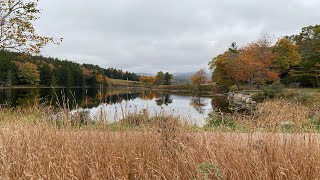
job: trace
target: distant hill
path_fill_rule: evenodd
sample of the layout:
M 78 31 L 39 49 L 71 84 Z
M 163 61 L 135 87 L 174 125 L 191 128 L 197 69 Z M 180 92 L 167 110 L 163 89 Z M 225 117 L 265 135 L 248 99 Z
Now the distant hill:
M 186 83 L 191 82 L 191 78 L 192 76 L 195 72 L 187 72 L 185 73 L 173 73 L 173 79 L 175 82 Z
M 185 73 L 173 73 L 173 78 L 174 82 L 179 83 L 187 83 L 191 82 L 191 77 L 197 72 L 187 72 Z M 207 71 L 207 78 L 210 79 L 211 77 L 211 73 L 208 73 Z
M 186 83 L 191 82 L 191 76 L 196 72 L 189 72 L 185 73 L 173 73 L 173 82 L 176 83 Z M 149 73 L 136 73 L 137 75 L 142 76 L 155 76 L 155 74 Z
M 183 72 L 173 73 L 173 83 L 190 83 L 191 81 L 191 77 L 197 72 L 195 71 L 193 72 Z M 155 76 L 155 74 L 149 73 L 136 73 L 137 75 L 142 76 Z M 211 72 L 207 72 L 207 78 L 210 79 L 211 79 L 211 75 L 212 76 Z
M 156 76 L 154 74 L 148 73 L 136 73 L 137 75 L 142 76 Z

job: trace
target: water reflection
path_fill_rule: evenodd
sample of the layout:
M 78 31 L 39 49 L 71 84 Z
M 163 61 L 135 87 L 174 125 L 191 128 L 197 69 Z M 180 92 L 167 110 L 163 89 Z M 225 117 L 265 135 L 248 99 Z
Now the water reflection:
M 173 103 L 173 99 L 172 99 L 170 94 L 162 94 L 164 95 L 160 95 L 160 97 L 155 100 L 156 104 L 159 106 L 163 106 L 163 105 L 167 106 L 172 103 Z
M 205 99 L 198 95 L 197 95 L 195 96 L 191 99 L 190 105 L 198 112 L 198 113 L 203 114 L 205 113 L 205 109 L 204 108 L 208 105 L 205 100 Z
M 107 110 L 110 119 L 117 119 L 114 117 L 122 117 L 124 112 L 128 113 L 133 112 L 138 112 L 143 109 L 147 109 L 152 112 L 163 111 L 168 111 L 177 115 L 186 117 L 190 119 L 205 119 L 212 110 L 213 109 L 218 108 L 222 111 L 229 111 L 228 108 L 229 105 L 226 97 L 214 96 L 216 97 L 204 97 L 200 95 L 190 96 L 167 94 L 169 93 L 162 93 L 151 91 L 131 91 L 127 89 L 109 89 L 102 91 L 95 89 L 0 89 L 0 105 L 7 105 L 13 107 L 21 106 L 22 107 L 38 104 L 43 105 L 50 105 L 56 107 L 65 105 L 71 109 L 79 108 L 79 107 L 86 111 L 91 116 L 97 116 L 97 113 L 103 109 Z

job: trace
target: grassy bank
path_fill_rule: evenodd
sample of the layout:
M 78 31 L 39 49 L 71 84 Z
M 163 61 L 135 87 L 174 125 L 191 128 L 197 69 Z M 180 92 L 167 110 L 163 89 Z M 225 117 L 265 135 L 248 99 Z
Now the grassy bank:
M 58 113 L 53 108 L 35 106 L 25 109 L 0 108 L 0 179 L 130 179 L 316 179 L 320 178 L 319 167 L 320 169 L 320 136 L 317 132 L 320 127 L 320 120 L 319 103 L 305 104 L 298 101 L 283 99 L 275 99 L 260 104 L 255 111 L 248 114 L 223 114 L 216 112 L 212 115 L 207 126 L 203 128 L 196 128 L 180 121 L 178 117 L 170 115 L 160 115 L 151 118 L 146 112 L 128 115 L 118 123 L 108 123 L 98 117 L 93 121 L 79 112 L 71 115 L 64 109 L 60 109 L 60 116 L 54 116 Z M 289 121 L 293 123 L 282 124 Z
M 32 179 L 113 179 L 297 179 L 319 179 L 320 158 L 319 154 L 320 148 L 319 136 L 315 134 L 286 135 L 274 133 L 262 134 L 216 133 L 185 133 L 181 132 L 167 135 L 153 131 L 131 132 L 117 132 L 89 130 L 59 129 L 45 125 L 2 127 L 1 132 L 1 178 L 6 179 Z
M 109 85 L 114 86 L 126 86 L 133 87 L 137 87 L 141 86 L 141 83 L 136 81 L 132 81 L 117 79 L 108 79 L 107 82 Z
M 204 96 L 210 96 L 214 95 L 223 94 L 223 92 L 217 92 L 213 90 L 217 87 L 215 84 L 202 84 L 200 90 L 200 91 L 196 89 L 194 85 L 190 84 L 177 84 L 175 85 L 164 85 L 147 87 L 143 87 L 143 89 L 146 89 L 155 91 L 159 92 L 176 94 L 185 95 L 191 95 L 200 94 Z

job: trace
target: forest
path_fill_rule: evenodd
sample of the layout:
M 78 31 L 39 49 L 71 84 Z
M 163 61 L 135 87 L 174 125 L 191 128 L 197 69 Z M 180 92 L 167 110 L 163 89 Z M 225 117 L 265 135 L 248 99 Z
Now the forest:
M 225 86 L 239 86 L 247 83 L 250 86 L 258 86 L 269 84 L 278 81 L 288 86 L 303 87 L 320 87 L 320 25 L 303 27 L 302 30 L 299 34 L 279 38 L 275 44 L 271 43 L 268 37 L 262 37 L 256 41 L 239 48 L 236 43 L 233 43 L 228 50 L 214 58 L 209 64 L 213 74 L 213 81 Z
M 2 50 L 0 53 L 0 86 L 44 86 L 48 87 L 53 86 L 78 87 L 95 87 L 101 84 L 107 85 L 107 78 L 128 80 L 133 81 L 138 81 L 139 77 L 137 74 L 112 68 L 105 69 L 96 65 L 88 64 L 80 64 L 75 62 L 48 57 L 27 55 L 23 53 L 11 52 Z

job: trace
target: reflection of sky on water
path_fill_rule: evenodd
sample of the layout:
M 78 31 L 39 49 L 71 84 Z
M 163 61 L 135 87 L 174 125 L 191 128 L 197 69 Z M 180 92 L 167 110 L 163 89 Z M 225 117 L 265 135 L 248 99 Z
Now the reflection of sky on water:
M 192 124 L 203 125 L 205 122 L 205 120 L 209 113 L 212 109 L 211 102 L 211 98 L 201 98 L 202 105 L 204 104 L 206 105 L 201 107 L 202 110 L 200 114 L 190 103 L 194 97 L 186 96 L 181 96 L 171 95 L 172 103 L 166 105 L 158 106 L 155 98 L 151 100 L 145 100 L 138 98 L 131 100 L 127 101 L 123 100 L 121 103 L 109 104 L 102 104 L 97 107 L 95 107 L 88 109 L 82 109 L 85 110 L 89 110 L 90 116 L 95 118 L 100 117 L 101 111 L 102 111 L 107 121 L 112 122 L 120 120 L 122 117 L 133 113 L 142 112 L 143 109 L 147 109 L 148 113 L 152 116 L 161 113 L 178 116 L 182 119 L 190 121 Z
M 50 105 L 55 108 L 59 108 L 58 103 L 61 107 L 64 101 L 67 108 L 68 106 L 71 110 L 80 107 L 89 112 L 92 118 L 97 118 L 111 122 L 118 120 L 129 114 L 135 113 L 139 113 L 146 108 L 151 117 L 152 116 L 161 113 L 165 113 L 171 115 L 178 116 L 182 119 L 187 120 L 194 124 L 203 125 L 208 114 L 213 109 L 211 107 L 218 108 L 224 112 L 229 112 L 228 108 L 229 104 L 226 97 L 216 96 L 209 98 L 198 96 L 172 95 L 172 94 L 153 91 L 141 91 L 131 92 L 127 89 L 108 89 L 100 95 L 98 90 L 93 88 L 85 89 L 48 89 L 31 88 L 27 89 L 0 89 L 0 105 L 11 107 L 28 107 L 35 104 Z M 102 110 L 102 119 L 100 116 Z

